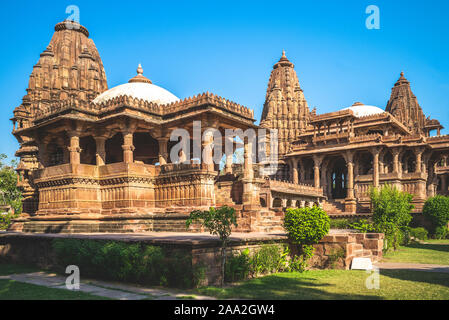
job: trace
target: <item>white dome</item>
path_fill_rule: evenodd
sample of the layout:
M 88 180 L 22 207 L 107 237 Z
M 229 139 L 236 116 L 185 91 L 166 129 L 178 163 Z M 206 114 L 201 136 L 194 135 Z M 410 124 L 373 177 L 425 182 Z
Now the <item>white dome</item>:
M 127 96 L 140 99 L 157 104 L 167 104 L 181 100 L 165 89 L 155 85 L 148 79 L 143 76 L 143 70 L 140 63 L 137 70 L 138 75 L 131 79 L 128 83 L 116 86 L 104 92 L 95 98 L 92 102 L 99 104 L 120 96 L 126 95 Z
M 174 102 L 181 100 L 165 89 L 155 85 L 149 83 L 137 82 L 132 83 L 128 83 L 117 86 L 110 89 L 104 92 L 98 96 L 92 101 L 95 103 L 101 103 L 122 95 L 126 95 L 134 98 L 138 98 L 146 101 L 151 102 L 158 104 L 166 104 Z
M 352 110 L 352 111 L 356 117 L 362 117 L 376 114 L 380 114 L 385 112 L 386 111 L 378 107 L 369 105 L 365 105 L 361 103 L 356 103 L 350 107 L 348 107 L 341 110 Z

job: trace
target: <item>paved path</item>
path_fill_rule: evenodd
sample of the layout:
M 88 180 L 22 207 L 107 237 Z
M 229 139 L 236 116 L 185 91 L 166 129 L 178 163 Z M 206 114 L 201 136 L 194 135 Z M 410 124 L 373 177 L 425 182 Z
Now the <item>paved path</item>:
M 402 269 L 420 271 L 434 272 L 438 272 L 449 273 L 449 266 L 447 265 L 424 264 L 408 263 L 400 263 L 386 262 L 383 262 L 379 263 L 375 263 L 374 265 L 376 266 L 380 269 L 388 269 L 393 270 Z
M 172 300 L 183 299 L 187 297 L 193 297 L 193 299 L 204 300 L 212 300 L 216 298 L 196 295 L 189 293 L 177 292 L 164 289 L 139 287 L 131 285 L 111 282 L 92 280 L 85 280 L 80 282 L 80 287 L 79 291 L 85 292 L 94 295 L 113 299 L 126 300 L 141 300 L 145 299 L 164 300 Z M 0 276 L 0 279 L 17 281 L 51 288 L 64 289 L 68 290 L 65 285 L 66 277 L 52 273 L 40 272 L 33 272 L 35 273 L 15 274 L 4 276 Z

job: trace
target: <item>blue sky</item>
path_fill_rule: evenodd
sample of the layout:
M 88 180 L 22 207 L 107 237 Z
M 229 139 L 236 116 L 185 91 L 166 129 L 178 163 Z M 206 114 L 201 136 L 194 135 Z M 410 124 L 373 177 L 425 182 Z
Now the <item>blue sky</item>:
M 156 84 L 165 88 L 181 98 L 209 91 L 254 109 L 257 121 L 261 113 L 270 71 L 284 48 L 289 59 L 293 62 L 310 108 L 317 107 L 318 113 L 334 111 L 358 101 L 385 108 L 391 89 L 403 69 L 425 114 L 440 120 L 444 126 L 449 126 L 449 19 L 449 1 L 374 1 L 286 1 L 119 1 L 72 1 L 49 2 L 39 1 L 2 2 L 0 12 L 2 48 L 0 52 L 0 93 L 1 99 L 0 134 L 2 138 L 0 152 L 12 157 L 18 145 L 11 133 L 13 109 L 21 103 L 32 68 L 51 39 L 55 24 L 69 16 L 65 12 L 67 5 L 77 5 L 80 10 L 80 22 L 87 28 L 99 51 L 105 67 L 109 87 L 124 83 L 134 75 L 138 63 L 142 63 L 144 74 Z M 368 30 L 365 26 L 366 15 L 365 10 L 368 5 L 377 5 L 380 10 L 380 30 Z

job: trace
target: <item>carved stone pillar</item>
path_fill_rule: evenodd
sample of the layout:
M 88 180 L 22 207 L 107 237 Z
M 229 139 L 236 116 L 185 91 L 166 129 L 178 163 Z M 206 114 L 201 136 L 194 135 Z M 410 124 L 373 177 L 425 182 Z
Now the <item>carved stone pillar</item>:
M 159 138 L 158 141 L 158 148 L 159 146 L 158 154 L 159 164 L 162 165 L 167 164 L 168 160 L 168 152 L 167 150 L 168 138 Z
M 98 136 L 100 137 L 94 137 L 94 138 L 96 142 L 96 165 L 99 166 L 104 165 L 106 162 L 106 156 L 105 143 L 107 138 L 102 136 Z
M 123 153 L 123 161 L 126 163 L 132 163 L 133 161 L 133 152 L 135 148 L 134 149 L 133 142 L 133 132 L 131 131 L 125 131 L 123 132 L 123 136 L 124 144 L 122 145 Z
M 347 169 L 348 173 L 347 178 L 348 179 L 347 196 L 348 199 L 353 199 L 355 198 L 354 193 L 354 171 L 353 154 L 352 152 L 348 152 L 347 155 Z
M 422 170 L 422 155 L 423 151 L 422 148 L 417 148 L 419 149 L 415 149 L 416 163 L 416 172 L 419 172 L 419 174 Z
M 233 160 L 234 142 L 233 138 L 228 137 L 225 143 L 230 146 L 232 145 L 232 150 L 227 151 L 226 155 L 225 170 L 225 174 L 231 174 L 233 173 L 232 168 Z M 226 146 L 225 148 L 225 153 L 226 151 Z
M 244 178 L 248 178 L 252 179 L 254 176 L 252 158 L 252 143 L 253 143 L 249 138 L 244 144 L 244 174 L 243 172 Z
M 293 182 L 294 184 L 298 184 L 299 183 L 298 166 L 298 160 L 296 159 L 292 159 L 292 163 L 293 177 Z
M 244 157 L 243 180 L 243 194 L 242 198 L 244 207 L 247 208 L 254 208 L 260 206 L 259 197 L 259 186 L 256 182 L 254 178 L 253 166 L 252 159 L 252 143 L 251 139 L 245 138 L 244 145 Z
M 392 149 L 393 159 L 393 172 L 395 173 L 399 173 L 399 154 L 400 152 L 398 148 L 394 148 Z
M 356 203 L 354 191 L 354 171 L 353 152 L 348 151 L 346 154 L 347 174 L 347 196 L 345 200 L 345 212 L 349 212 L 354 213 L 356 212 Z
M 70 153 L 70 163 L 73 164 L 80 164 L 80 157 L 81 149 L 79 145 L 79 132 L 75 131 L 70 131 L 69 134 L 70 141 L 70 145 L 68 149 Z
M 213 152 L 212 144 L 213 142 L 213 136 L 212 132 L 209 132 L 205 135 L 203 135 L 202 148 L 202 168 L 210 171 L 214 171 Z
M 372 152 L 373 158 L 373 186 L 376 188 L 380 187 L 379 186 L 379 156 L 380 150 L 377 148 L 373 148 L 371 152 Z
M 316 187 L 320 187 L 320 166 L 322 161 L 322 157 L 320 156 L 316 156 L 316 155 L 313 157 L 314 161 L 314 186 Z
M 299 181 L 301 182 L 305 182 L 305 170 L 303 162 L 300 158 L 298 161 L 300 166 L 300 177 Z

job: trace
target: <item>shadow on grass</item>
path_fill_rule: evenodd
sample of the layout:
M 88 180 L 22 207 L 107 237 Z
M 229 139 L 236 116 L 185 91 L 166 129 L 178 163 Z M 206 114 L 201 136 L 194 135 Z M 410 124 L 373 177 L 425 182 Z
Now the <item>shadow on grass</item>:
M 342 294 L 329 292 L 329 288 L 336 287 L 332 284 L 316 283 L 316 279 L 309 277 L 302 277 L 298 278 L 292 277 L 281 277 L 273 275 L 247 281 L 232 287 L 223 288 L 207 287 L 198 289 L 202 294 L 215 296 L 222 299 L 227 298 L 237 298 L 262 300 L 271 299 L 276 300 L 280 299 L 285 300 L 359 300 L 378 300 L 382 298 L 377 296 L 351 294 Z
M 384 269 L 380 271 L 381 275 L 401 280 L 417 282 L 421 282 L 431 284 L 444 286 L 449 287 L 449 273 L 434 272 L 424 271 L 406 270 L 402 269 L 400 270 L 396 269 Z

